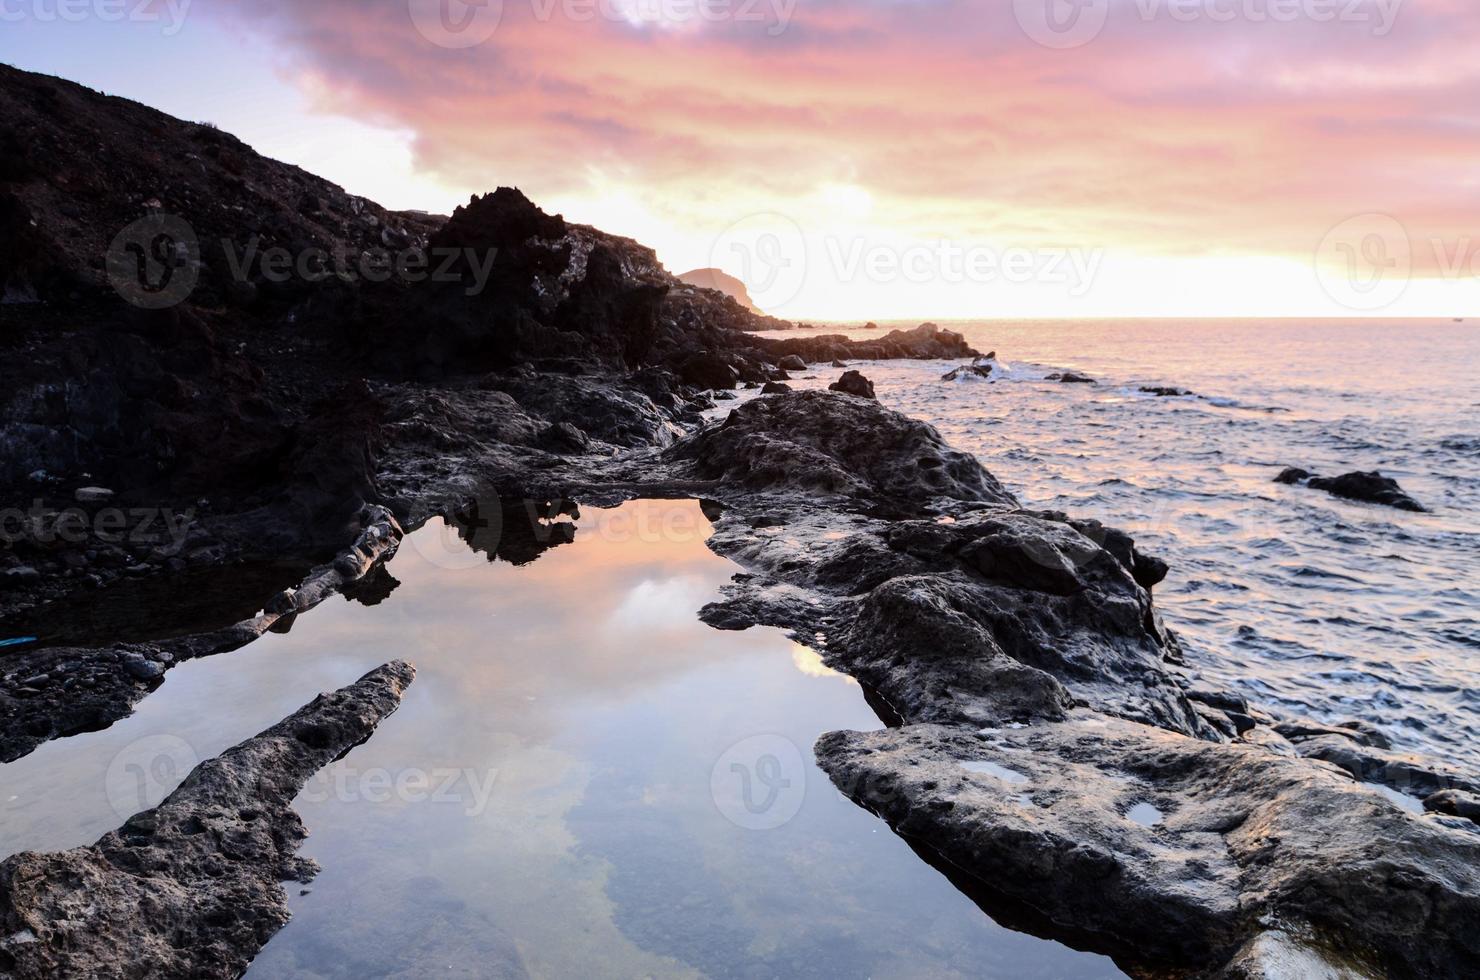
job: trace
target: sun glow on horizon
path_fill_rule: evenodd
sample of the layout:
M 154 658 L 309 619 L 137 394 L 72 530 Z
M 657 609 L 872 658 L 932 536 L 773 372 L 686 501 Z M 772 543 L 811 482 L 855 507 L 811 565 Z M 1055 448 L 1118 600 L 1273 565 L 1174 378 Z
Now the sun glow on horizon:
M 649 0 L 618 0 L 611 18 L 540 17 L 509 3 L 487 43 L 454 51 L 419 35 L 409 17 L 367 18 L 340 0 L 262 9 L 233 0 L 194 11 L 177 36 L 150 25 L 24 21 L 0 34 L 0 57 L 27 69 L 57 73 L 190 119 L 213 121 L 267 155 L 299 165 L 393 209 L 449 213 L 471 195 L 513 184 L 546 210 L 649 245 L 671 272 L 715 266 L 744 281 L 761 309 L 787 319 L 818 320 L 1207 316 L 1480 317 L 1480 255 L 1473 190 L 1480 158 L 1461 106 L 1475 71 L 1458 69 L 1480 26 L 1452 5 L 1409 6 L 1380 40 L 1322 25 L 1184 24 L 1168 19 L 1109 33 L 1066 54 L 1033 44 L 1004 5 L 862 5 L 832 1 L 762 6 L 788 11 L 786 24 L 710 23 L 689 31 Z M 1443 181 L 1402 180 L 1418 172 L 1446 175 Z

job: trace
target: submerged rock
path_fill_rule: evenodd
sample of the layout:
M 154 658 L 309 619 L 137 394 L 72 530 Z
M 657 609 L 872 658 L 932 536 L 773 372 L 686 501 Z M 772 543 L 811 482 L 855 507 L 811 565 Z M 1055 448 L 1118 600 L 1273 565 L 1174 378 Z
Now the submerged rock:
M 1143 393 L 1154 395 L 1158 397 L 1186 397 L 1195 394 L 1189 390 L 1171 386 L 1140 386 L 1139 391 Z
M 291 805 L 311 775 L 369 737 L 383 719 L 395 711 L 416 672 L 401 661 L 374 670 L 349 687 L 319 697 L 275 726 L 200 765 L 157 808 L 137 814 L 93 845 L 56 853 L 22 852 L 0 863 L 0 975 L 25 980 L 63 976 L 198 978 L 238 976 L 289 917 L 283 881 L 310 879 L 318 868 L 294 852 L 308 833 Z
M 1089 376 L 1070 371 L 1054 373 L 1047 376 L 1046 380 L 1064 383 L 1083 384 L 1096 384 L 1095 380 Z
M 1313 489 L 1322 490 L 1340 498 L 1383 505 L 1413 512 L 1426 512 L 1425 508 L 1403 490 L 1396 480 L 1382 476 L 1380 472 L 1353 472 L 1334 478 L 1318 477 L 1301 468 L 1291 467 L 1284 470 L 1276 477 L 1274 482 L 1289 485 L 1304 484 Z

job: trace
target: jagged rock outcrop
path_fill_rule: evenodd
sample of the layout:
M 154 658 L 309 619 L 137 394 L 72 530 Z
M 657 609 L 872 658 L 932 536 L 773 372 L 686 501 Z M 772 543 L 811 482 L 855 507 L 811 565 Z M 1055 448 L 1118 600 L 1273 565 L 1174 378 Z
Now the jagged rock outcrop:
M 810 364 L 836 360 L 872 360 L 910 358 L 926 360 L 972 358 L 979 356 L 960 333 L 943 329 L 931 322 L 909 330 L 894 330 L 879 338 L 868 340 L 851 340 L 843 335 L 825 335 L 802 338 L 753 338 L 751 342 L 776 359 L 793 355 Z
M 1015 499 L 970 456 L 947 447 L 934 428 L 867 401 L 836 393 L 811 391 L 754 400 L 735 410 L 724 422 L 675 447 L 671 458 L 688 463 L 699 478 L 737 484 L 758 490 L 779 488 L 810 489 L 893 506 L 903 512 L 916 513 L 929 497 L 945 497 L 988 504 L 1013 504 Z
M 710 545 L 747 569 L 703 617 L 719 628 L 779 625 L 820 650 L 827 665 L 856 677 L 890 730 L 824 734 L 815 753 L 841 791 L 880 816 L 985 906 L 1039 933 L 1113 956 L 1134 976 L 1268 977 L 1299 967 L 1337 976 L 1450 976 L 1475 958 L 1480 911 L 1480 840 L 1468 819 L 1476 786 L 1461 773 L 1382 750 L 1380 737 L 1361 728 L 1278 720 L 1237 695 L 1191 687 L 1177 669 L 1183 653 L 1157 615 L 1148 590 L 1168 573 L 1165 564 L 1140 552 L 1124 532 L 1057 514 L 1025 512 L 988 477 L 933 484 L 904 452 L 818 454 L 818 446 L 892 445 L 889 433 L 908 422 L 871 402 L 814 392 L 756 401 L 668 452 L 677 477 L 719 477 L 705 492 L 725 505 Z M 839 513 L 824 516 L 807 499 L 813 471 L 838 498 Z
M 682 283 L 703 289 L 716 291 L 733 300 L 746 309 L 753 312 L 759 312 L 742 281 L 718 269 L 705 267 L 678 274 L 676 278 Z
M 829 390 L 865 399 L 876 400 L 876 395 L 873 383 L 858 371 L 851 370 L 845 372 L 838 381 L 829 386 Z
M 0 679 L 0 763 L 13 761 L 50 739 L 99 730 L 129 715 L 134 705 L 164 682 L 168 671 L 185 661 L 238 649 L 272 629 L 287 629 L 297 615 L 366 579 L 395 554 L 404 532 L 392 514 L 383 507 L 371 506 L 361 511 L 359 531 L 352 544 L 331 562 L 312 569 L 300 582 L 278 593 L 250 599 L 247 608 L 264 610 L 238 622 L 222 622 L 218 628 L 151 642 L 121 642 L 98 648 L 59 646 L 21 652 L 6 659 Z
M 282 881 L 309 881 L 317 867 L 294 853 L 308 832 L 290 806 L 311 775 L 368 738 L 382 720 L 396 710 L 416 671 L 401 661 L 374 670 L 349 687 L 323 695 L 273 727 L 198 766 L 157 808 L 137 814 L 93 845 L 58 853 L 22 852 L 0 863 L 0 977 L 28 980 L 64 976 L 201 978 L 239 976 L 254 956 L 290 918 Z
M 1425 508 L 1402 490 L 1398 482 L 1377 472 L 1353 472 L 1334 478 L 1318 477 L 1303 469 L 1292 467 L 1284 470 L 1275 478 L 1275 482 L 1287 485 L 1304 485 L 1312 489 L 1323 490 L 1337 497 L 1362 502 L 1373 503 L 1414 512 L 1425 512 Z

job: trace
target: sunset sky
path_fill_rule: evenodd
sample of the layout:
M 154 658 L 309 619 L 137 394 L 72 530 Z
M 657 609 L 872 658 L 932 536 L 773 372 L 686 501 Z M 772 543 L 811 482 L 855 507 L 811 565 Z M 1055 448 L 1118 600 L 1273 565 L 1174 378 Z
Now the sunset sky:
M 715 264 L 748 281 L 762 307 L 791 318 L 1321 315 L 1480 316 L 1480 14 L 1472 0 L 711 0 L 490 0 L 474 7 L 457 0 L 183 0 L 140 13 L 137 0 L 100 0 L 63 19 L 54 0 L 1 0 L 0 61 L 69 78 L 235 132 L 265 154 L 299 164 L 392 207 L 447 211 L 475 191 L 516 184 L 544 208 L 652 244 L 671 271 Z

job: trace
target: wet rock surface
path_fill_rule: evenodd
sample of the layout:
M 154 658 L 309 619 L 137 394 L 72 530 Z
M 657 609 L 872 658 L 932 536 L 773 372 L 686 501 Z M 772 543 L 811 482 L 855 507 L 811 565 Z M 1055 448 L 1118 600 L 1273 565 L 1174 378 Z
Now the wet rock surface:
M 689 464 L 696 478 L 764 490 L 781 486 L 832 493 L 914 512 L 931 495 L 989 503 L 1011 503 L 1014 498 L 972 458 L 948 448 L 933 427 L 880 407 L 877 403 L 834 392 L 798 392 L 750 402 L 733 411 L 724 422 L 684 441 L 672 451 L 671 458 Z
M 99 730 L 130 714 L 134 705 L 162 683 L 168 671 L 184 661 L 237 650 L 270 629 L 287 629 L 295 616 L 370 575 L 395 553 L 404 532 L 392 514 L 383 508 L 369 506 L 360 516 L 361 529 L 351 545 L 330 563 L 316 567 L 290 589 L 261 597 L 262 611 L 240 620 L 221 622 L 217 628 L 148 643 L 114 643 L 100 647 L 49 647 L 0 658 L 0 764 L 15 760 L 49 739 Z
M 999 895 L 1031 906 L 1056 923 L 1089 933 L 1134 974 L 1171 969 L 1213 971 L 1279 923 L 1314 933 L 1377 976 L 1464 974 L 1480 951 L 1475 932 L 1480 900 L 1474 868 L 1480 853 L 1480 836 L 1416 818 L 1333 769 L 1248 746 L 1211 743 L 1099 715 L 1081 714 L 1057 722 L 985 730 L 919 725 L 877 733 L 833 733 L 818 741 L 818 760 L 845 792 L 889 821 L 898 832 L 925 843 Z
M 842 497 L 835 515 L 823 516 L 794 477 L 826 439 L 801 430 L 788 402 L 833 397 L 828 427 L 848 446 L 858 433 L 907 424 L 872 402 L 817 392 L 767 399 L 671 449 L 678 476 L 724 476 L 707 494 L 723 505 L 710 546 L 748 569 L 702 616 L 717 628 L 780 625 L 822 652 L 827 665 L 855 676 L 890 729 L 873 733 L 830 732 L 816 744 L 817 760 L 844 793 L 882 818 L 991 912 L 1034 932 L 1111 955 L 1134 976 L 1450 976 L 1473 960 L 1480 915 L 1480 841 L 1471 822 L 1475 785 L 1466 774 L 1424 758 L 1394 755 L 1361 724 L 1331 725 L 1273 715 L 1237 695 L 1195 687 L 1181 672 L 1182 651 L 1156 614 L 1148 589 L 1166 575 L 1166 565 L 1138 551 L 1128 535 L 1097 523 L 1024 511 L 987 476 L 940 485 L 897 455 L 838 454 L 828 460 L 826 488 Z
M 638 496 L 699 496 L 716 527 L 709 544 L 744 570 L 702 617 L 721 629 L 779 625 L 858 680 L 890 731 L 825 735 L 816 754 L 842 790 L 879 815 L 993 912 L 1034 932 L 1109 953 L 1137 975 L 1263 976 L 1313 963 L 1362 975 L 1455 976 L 1477 957 L 1475 782 L 1431 760 L 1396 756 L 1365 730 L 1294 719 L 1186 679 L 1178 639 L 1159 619 L 1150 591 L 1168 572 L 1122 531 L 1062 514 L 1030 512 L 973 458 L 860 391 L 773 392 L 708 423 L 704 415 L 733 390 L 783 384 L 795 366 L 892 357 L 977 358 L 962 336 L 930 324 L 872 339 L 756 337 L 778 325 L 717 292 L 677 282 L 642 245 L 549 215 L 508 187 L 472 200 L 450 220 L 389 213 L 207 130 L 54 80 L 0 68 L 0 136 L 29 147 L 0 173 L 0 255 L 32 303 L 0 307 L 0 487 L 10 500 L 46 496 L 48 510 L 141 503 L 176 515 L 195 508 L 180 556 L 29 538 L 0 557 L 0 612 L 25 611 L 90 586 L 165 574 L 170 557 L 206 569 L 261 555 L 308 563 L 306 576 L 260 597 L 261 613 L 182 636 L 92 647 L 0 648 L 0 760 L 117 721 L 185 659 L 235 649 L 339 592 L 373 604 L 395 587 L 382 565 L 407 528 L 441 515 L 479 552 L 518 564 L 569 541 L 570 498 L 609 503 Z M 282 922 L 280 875 L 297 873 L 291 781 L 349 747 L 339 735 L 374 728 L 371 707 L 305 742 L 269 732 L 205 766 L 144 824 L 65 855 L 23 855 L 4 865 L 0 973 L 234 975 Z M 212 260 L 199 297 L 154 314 L 127 307 L 103 288 L 95 263 L 119 227 L 155 209 L 152 188 L 171 186 L 168 206 L 212 236 L 264 231 L 272 241 L 364 244 L 373 236 L 496 253 L 486 291 L 469 293 L 478 270 L 464 263 L 451 283 L 237 283 Z M 121 185 L 97 185 L 75 234 L 55 204 L 102 144 L 129 146 Z M 266 762 L 274 809 L 208 811 L 226 775 Z M 79 881 L 101 896 L 94 920 L 76 898 Z M 115 497 L 75 500 L 77 488 L 114 489 Z M 238 832 L 254 867 L 231 864 Z M 391 677 L 371 701 L 388 706 Z M 263 842 L 258 823 L 284 831 Z
M 117 977 L 236 977 L 289 917 L 283 881 L 309 881 L 318 869 L 294 852 L 308 833 L 290 805 L 312 774 L 368 738 L 383 719 L 395 711 L 415 672 L 409 665 L 397 661 L 372 671 L 353 685 L 320 697 L 278 724 L 197 767 L 158 807 L 137 814 L 93 845 L 58 853 L 23 852 L 0 863 L 0 976 L 21 979 L 66 976 Z
M 1340 498 L 1376 504 L 1414 512 L 1423 512 L 1427 509 L 1404 492 L 1398 482 L 1377 472 L 1355 472 L 1332 478 L 1318 477 L 1301 468 L 1291 467 L 1285 469 L 1275 478 L 1275 482 L 1287 485 L 1303 485 L 1313 489 L 1325 491 Z
M 856 370 L 845 371 L 838 381 L 829 386 L 829 390 L 843 393 L 856 397 L 876 400 L 876 395 L 873 383 Z

